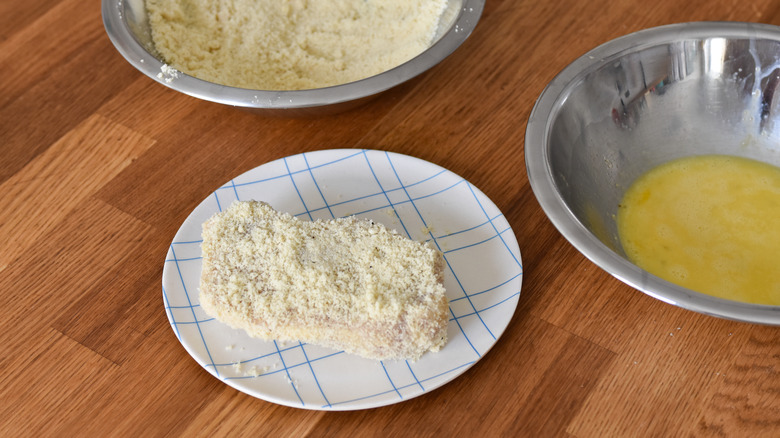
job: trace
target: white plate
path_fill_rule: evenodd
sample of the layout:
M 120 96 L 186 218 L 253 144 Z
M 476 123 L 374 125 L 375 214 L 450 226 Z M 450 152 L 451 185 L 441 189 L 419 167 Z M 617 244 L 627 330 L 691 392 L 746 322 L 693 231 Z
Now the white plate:
M 515 312 L 522 284 L 523 267 L 516 238 L 504 216 L 484 194 L 461 177 L 431 163 L 405 155 L 373 150 L 344 149 L 319 151 L 292 156 L 268 163 L 242 174 L 216 190 L 193 211 L 176 234 L 167 254 L 162 278 L 165 309 L 177 337 L 192 357 L 211 374 L 238 390 L 264 400 L 293 407 L 322 410 L 349 410 L 376 407 L 395 403 L 426 393 L 456 378 L 482 358 L 500 337 Z M 201 226 L 204 221 L 236 200 L 263 200 L 277 209 L 308 219 L 340 217 L 353 214 L 370 218 L 417 240 L 433 240 L 446 257 L 445 285 L 450 303 L 449 341 L 439 353 L 428 353 L 417 361 L 374 361 L 310 344 L 266 342 L 248 337 L 243 331 L 235 330 L 206 315 L 199 307 L 198 286 L 201 269 Z

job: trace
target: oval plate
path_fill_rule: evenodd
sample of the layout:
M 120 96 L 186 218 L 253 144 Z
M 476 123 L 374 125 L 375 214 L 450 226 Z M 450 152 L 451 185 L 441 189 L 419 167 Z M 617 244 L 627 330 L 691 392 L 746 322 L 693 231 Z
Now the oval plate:
M 480 360 L 499 339 L 515 312 L 521 289 L 523 270 L 520 252 L 512 229 L 499 209 L 480 191 L 460 176 L 426 161 L 404 155 L 376 150 L 339 149 L 318 151 L 283 158 L 252 169 L 221 186 L 192 212 L 175 235 L 166 257 L 162 279 L 165 309 L 174 332 L 189 354 L 211 374 L 236 389 L 263 400 L 292 407 L 321 410 L 355 410 L 392 404 L 426 393 L 456 378 Z M 263 200 L 277 209 L 308 220 L 356 215 L 377 221 L 413 239 L 432 241 L 444 254 L 446 262 L 445 286 L 451 306 L 447 345 L 438 353 L 427 353 L 418 361 L 377 361 L 310 344 L 257 340 L 206 315 L 199 307 L 198 286 L 201 270 L 201 226 L 207 219 L 237 200 Z

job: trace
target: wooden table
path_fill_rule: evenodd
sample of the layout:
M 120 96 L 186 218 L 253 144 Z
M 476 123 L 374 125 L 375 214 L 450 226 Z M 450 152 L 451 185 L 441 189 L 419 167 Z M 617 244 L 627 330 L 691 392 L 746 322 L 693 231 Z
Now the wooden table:
M 328 117 L 301 119 L 266 118 L 177 94 L 137 72 L 117 53 L 105 34 L 97 2 L 74 0 L 30 0 L 0 3 L 0 305 L 0 435 L 89 436 L 228 435 L 281 436 L 382 435 L 627 436 L 680 436 L 685 435 L 780 436 L 780 329 L 727 321 L 672 307 L 628 287 L 589 262 L 563 238 L 544 215 L 529 186 L 522 153 L 528 112 L 547 82 L 568 63 L 602 42 L 644 28 L 676 22 L 707 20 L 755 21 L 780 25 L 780 1 L 691 0 L 687 1 L 555 1 L 489 0 L 476 31 L 450 58 L 423 76 L 354 111 Z M 328 148 L 373 148 L 409 154 L 443 166 L 473 182 L 497 204 L 512 225 L 523 255 L 524 279 L 518 308 L 502 338 L 480 362 L 446 386 L 402 403 L 363 411 L 323 412 L 279 406 L 245 395 L 214 378 L 185 352 L 167 321 L 161 294 L 163 262 L 175 232 L 197 204 L 223 183 L 249 169 L 288 155 Z

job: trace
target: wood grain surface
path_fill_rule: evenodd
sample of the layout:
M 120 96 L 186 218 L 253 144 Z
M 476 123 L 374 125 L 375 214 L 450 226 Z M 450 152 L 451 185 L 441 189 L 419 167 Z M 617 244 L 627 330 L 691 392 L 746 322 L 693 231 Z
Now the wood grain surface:
M 488 0 L 478 28 L 460 49 L 434 69 L 359 109 L 333 116 L 301 119 L 267 118 L 175 93 L 136 71 L 117 53 L 104 32 L 98 1 L 27 0 L 0 2 L 0 390 L 0 435 L 7 436 L 488 436 L 780 436 L 780 329 L 707 317 L 659 302 L 621 283 L 584 258 L 551 225 L 530 190 L 523 155 L 525 124 L 536 98 L 557 72 L 589 49 L 626 33 L 669 23 L 706 20 L 752 21 L 780 25 L 780 0 L 537 1 Z M 484 191 L 506 215 L 520 244 L 524 265 L 524 280 L 517 312 L 497 345 L 465 374 L 437 390 L 399 404 L 363 411 L 319 412 L 278 406 L 243 394 L 213 378 L 185 352 L 167 321 L 161 294 L 161 276 L 167 248 L 180 225 L 197 204 L 230 178 L 264 163 L 293 154 L 329 148 L 382 149 L 416 156 L 454 171 Z

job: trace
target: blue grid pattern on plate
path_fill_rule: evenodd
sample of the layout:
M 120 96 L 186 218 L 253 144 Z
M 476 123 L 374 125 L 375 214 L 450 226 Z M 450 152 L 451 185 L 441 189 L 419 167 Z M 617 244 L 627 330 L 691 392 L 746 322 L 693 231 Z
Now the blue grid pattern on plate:
M 364 407 L 385 404 L 415 396 L 449 381 L 481 358 L 500 336 L 516 306 L 523 270 L 511 228 L 501 212 L 479 191 L 459 176 L 424 161 L 386 152 L 366 150 L 340 150 L 315 152 L 283 158 L 241 175 L 219 188 L 196 209 L 172 242 L 165 263 L 163 293 L 166 311 L 176 334 L 190 353 L 212 374 L 243 391 L 278 403 L 314 409 L 348 409 L 353 405 Z M 430 241 L 443 253 L 448 271 L 445 280 L 451 312 L 449 344 L 430 361 L 427 356 L 415 363 L 404 361 L 370 361 L 304 343 L 289 346 L 249 340 L 251 353 L 226 345 L 224 329 L 220 323 L 202 312 L 196 300 L 200 273 L 200 224 L 215 212 L 223 210 L 235 200 L 262 199 L 278 209 L 306 219 L 331 218 L 354 214 L 374 219 L 402 232 L 412 239 Z M 332 378 L 328 362 L 337 360 L 343 373 L 361 384 L 345 386 L 345 381 Z M 454 362 L 447 360 L 447 350 L 457 352 Z M 457 215 L 442 205 L 457 204 Z M 503 318 L 492 318 L 499 309 Z

